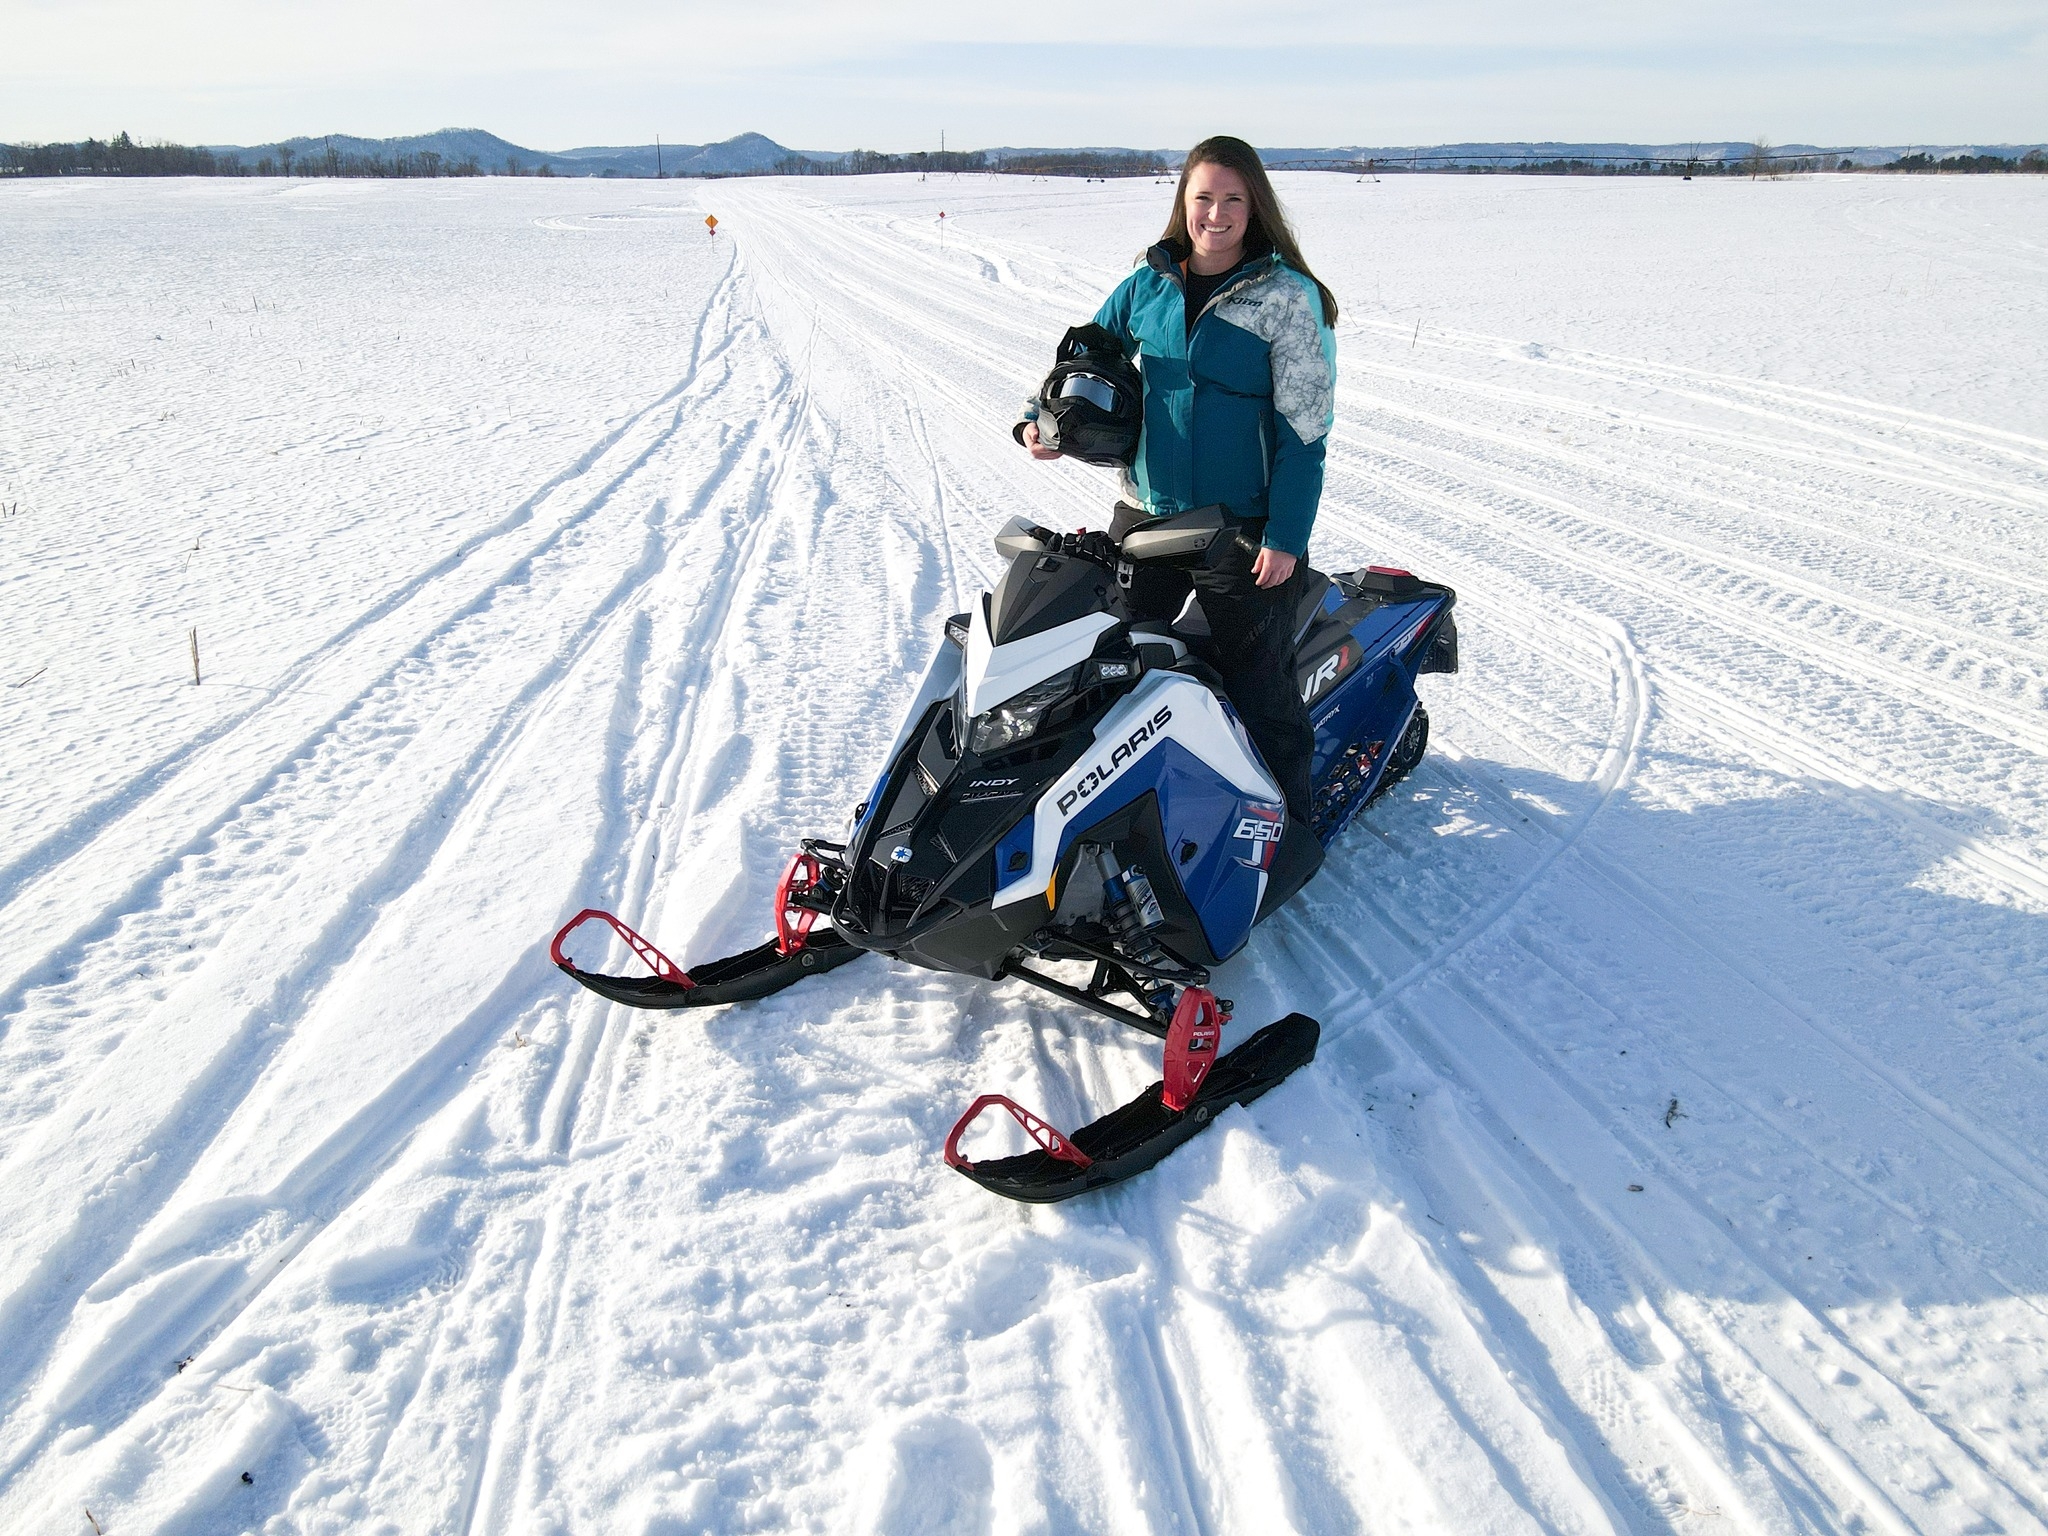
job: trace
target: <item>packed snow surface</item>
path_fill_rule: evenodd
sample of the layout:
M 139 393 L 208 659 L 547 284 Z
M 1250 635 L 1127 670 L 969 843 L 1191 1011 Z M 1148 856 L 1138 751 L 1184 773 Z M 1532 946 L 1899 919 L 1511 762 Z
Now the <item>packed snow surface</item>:
M 1005 1091 L 1071 1129 L 1156 1077 L 1156 1044 L 1024 990 L 863 961 L 755 1005 L 664 1017 L 605 1006 L 547 964 L 546 938 L 582 905 L 610 905 L 686 964 L 757 943 L 795 839 L 835 833 L 868 784 L 942 624 L 999 573 L 988 532 L 1008 516 L 1101 526 L 1113 490 L 1103 471 L 1029 462 L 1006 429 L 1063 328 L 1086 317 L 1164 220 L 1165 186 L 979 179 L 670 183 L 11 182 L 0 197 L 0 1530 L 128 1533 L 296 1532 L 2019 1532 L 2048 1525 L 2048 182 L 2034 177 L 1648 181 L 1283 177 L 1306 251 L 1343 300 L 1338 417 L 1313 555 L 1323 569 L 1402 564 L 1458 589 L 1464 671 L 1425 680 L 1433 752 L 1218 980 L 1244 1031 L 1295 1007 L 1324 1022 L 1318 1061 L 1127 1187 L 1050 1209 L 999 1202 L 942 1166 L 943 1135 L 976 1092 Z

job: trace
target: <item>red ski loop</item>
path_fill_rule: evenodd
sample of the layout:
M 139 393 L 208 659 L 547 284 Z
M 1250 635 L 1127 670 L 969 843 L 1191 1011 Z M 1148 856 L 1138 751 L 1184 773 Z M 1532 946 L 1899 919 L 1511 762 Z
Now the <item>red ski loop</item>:
M 945 1143 L 944 1156 L 948 1167 L 970 1171 L 975 1165 L 960 1153 L 958 1144 L 965 1130 L 987 1109 L 998 1106 L 1008 1111 L 1029 1136 L 1050 1156 L 1074 1164 L 1083 1169 L 1092 1166 L 1092 1160 L 1060 1132 L 1044 1120 L 1002 1095 L 990 1094 L 978 1097 L 955 1125 Z
M 694 985 L 688 974 L 670 960 L 651 943 L 610 912 L 599 909 L 584 909 L 563 926 L 554 937 L 549 951 L 551 960 L 572 976 L 581 974 L 580 969 L 563 953 L 563 944 L 570 934 L 588 921 L 598 920 L 608 924 L 661 980 L 672 982 L 686 989 Z
M 1216 1061 L 1221 1028 L 1230 1016 L 1222 1010 L 1215 994 L 1206 988 L 1191 986 L 1183 988 L 1166 1038 L 1162 1103 L 1175 1113 L 1185 1111 Z
M 797 953 L 806 947 L 811 930 L 820 914 L 815 909 L 792 906 L 792 899 L 817 887 L 822 882 L 822 870 L 816 857 L 808 852 L 799 852 L 793 858 L 778 887 L 775 906 L 778 952 L 785 956 Z

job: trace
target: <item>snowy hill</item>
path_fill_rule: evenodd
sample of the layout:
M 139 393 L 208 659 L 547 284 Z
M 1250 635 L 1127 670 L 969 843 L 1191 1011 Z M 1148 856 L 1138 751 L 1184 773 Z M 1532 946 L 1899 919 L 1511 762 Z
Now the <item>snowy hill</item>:
M 296 138 L 282 142 L 299 157 L 319 157 L 331 145 L 336 152 L 389 159 L 430 150 L 452 164 L 472 158 L 488 172 L 501 172 L 511 163 L 529 172 L 547 164 L 557 175 L 589 175 L 654 176 L 659 168 L 672 176 L 732 175 L 765 172 L 793 153 L 762 134 L 746 133 L 718 143 L 576 148 L 564 151 L 540 151 L 517 145 L 479 129 L 448 129 L 429 134 L 385 139 L 368 139 L 345 135 Z M 265 156 L 275 156 L 277 145 L 256 146 L 208 146 L 213 153 L 253 164 Z M 831 161 L 839 157 L 835 152 L 804 151 L 812 160 Z
M 763 135 L 746 133 L 718 143 L 699 145 L 641 146 L 629 148 L 579 148 L 550 157 L 557 171 L 575 174 L 610 168 L 623 175 L 654 175 L 658 167 L 670 176 L 718 176 L 767 172 L 795 152 L 826 163 L 839 157 L 834 153 L 789 150 Z
M 560 151 L 532 150 L 477 129 L 446 129 L 431 134 L 371 140 L 347 135 L 295 138 L 283 142 L 299 158 L 319 157 L 331 146 L 337 153 L 389 158 L 432 150 L 451 163 L 473 158 L 488 172 L 502 172 L 510 164 L 530 172 L 545 164 L 557 175 L 674 176 L 690 177 L 764 174 L 794 154 L 820 164 L 840 161 L 848 151 L 792 150 L 761 134 L 748 132 L 717 143 L 583 147 Z M 1509 165 L 1534 159 L 1665 160 L 1696 158 L 1710 162 L 1742 159 L 1752 148 L 1742 141 L 1672 144 L 1574 143 L 1545 141 L 1393 146 L 1282 147 L 1260 150 L 1268 165 L 1305 167 L 1324 162 L 1374 159 L 1434 166 Z M 1776 146 L 1774 154 L 1847 159 L 1864 166 L 1886 164 L 1908 153 L 1927 153 L 1938 159 L 1953 155 L 1993 154 L 2011 159 L 2048 145 L 1946 145 L 1825 147 L 1797 144 Z M 1135 151 L 1112 146 L 1045 148 L 1005 146 L 983 151 L 992 165 L 1025 157 L 1079 153 L 1127 155 Z M 277 146 L 207 146 L 212 153 L 250 164 L 276 153 Z M 1182 150 L 1144 151 L 1177 165 Z
M 318 157 L 331 147 L 336 153 L 388 158 L 433 151 L 452 163 L 472 158 L 488 170 L 502 170 L 509 158 L 531 168 L 546 157 L 481 129 L 444 129 L 433 133 L 380 139 L 341 134 L 296 137 L 268 146 L 206 146 L 217 156 L 238 158 L 248 165 L 284 146 L 300 157 Z
M 1218 978 L 1243 1031 L 1297 1007 L 1324 1023 L 1318 1060 L 1132 1184 L 1048 1210 L 998 1202 L 943 1166 L 945 1133 L 977 1092 L 1006 1092 L 1070 1128 L 1157 1077 L 1158 1044 L 1026 989 L 862 960 L 759 1003 L 659 1017 L 601 1004 L 547 962 L 547 936 L 585 904 L 611 906 L 686 964 L 761 940 L 783 859 L 863 795 L 942 626 L 999 573 L 989 530 L 1016 512 L 1065 528 L 1106 519 L 1107 473 L 1026 459 L 1006 428 L 1064 328 L 1091 313 L 1162 219 L 1159 187 L 998 179 L 0 182 L 8 239 L 0 483 L 0 1530 L 180 1533 L 1247 1533 L 2028 1532 L 2048 1526 L 2048 486 L 2048 181 L 2030 177 L 1639 181 L 1281 175 L 1304 248 L 1345 305 L 1317 563 L 1404 565 L 1458 588 L 1463 670 L 1425 680 L 1432 751 Z
M 1393 146 L 1347 146 L 1339 148 L 1262 148 L 1261 157 L 1268 165 L 1309 164 L 1334 159 L 1410 162 L 1429 166 L 1508 165 L 1536 160 L 1635 161 L 1640 160 L 1724 162 L 1742 160 L 1753 151 L 1750 142 L 1727 141 L 1648 144 L 1613 142 L 1505 141 Z M 1859 166 L 1885 165 L 1910 153 L 1927 153 L 1938 159 L 1956 155 L 1994 154 L 2011 160 L 2045 146 L 2036 144 L 2002 145 L 1825 146 L 1788 144 L 1771 146 L 1773 156 L 1825 158 L 1831 165 L 1844 158 Z

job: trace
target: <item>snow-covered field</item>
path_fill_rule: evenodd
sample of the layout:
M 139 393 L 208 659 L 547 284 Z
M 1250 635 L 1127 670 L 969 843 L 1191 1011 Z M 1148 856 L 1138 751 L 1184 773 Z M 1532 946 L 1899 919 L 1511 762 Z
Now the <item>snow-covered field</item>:
M 1315 1066 L 1121 1191 L 1039 1211 L 998 1202 L 942 1167 L 940 1141 L 974 1092 L 1005 1090 L 1071 1127 L 1151 1081 L 1158 1048 L 1030 994 L 864 961 L 758 1005 L 666 1018 L 602 1006 L 547 965 L 544 940 L 578 906 L 610 904 L 686 962 L 755 943 L 793 840 L 834 830 L 867 783 L 943 618 L 997 573 L 987 531 L 1008 515 L 1099 524 L 1110 489 L 1099 471 L 1031 464 L 1007 437 L 1015 402 L 1164 219 L 1164 186 L 1012 181 L 5 184 L 0 189 L 0 1375 L 0 1530 L 464 1532 L 2025 1532 L 2048 1524 L 2048 181 L 2015 177 L 1712 182 L 1284 178 L 1308 252 L 1344 302 L 1339 419 L 1314 554 L 1324 568 L 1400 563 L 1458 587 L 1465 671 L 1425 681 L 1437 750 L 1219 980 L 1247 1028 L 1297 1006 L 1326 1026 Z

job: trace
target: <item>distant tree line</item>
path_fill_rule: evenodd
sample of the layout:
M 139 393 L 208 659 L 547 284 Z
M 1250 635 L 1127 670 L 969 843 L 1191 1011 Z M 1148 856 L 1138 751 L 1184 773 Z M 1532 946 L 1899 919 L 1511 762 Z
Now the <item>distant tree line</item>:
M 136 144 L 125 131 L 106 142 L 93 139 L 71 144 L 0 145 L 0 167 L 11 173 L 38 176 L 76 174 L 146 176 L 202 176 L 243 174 L 240 165 L 231 157 L 220 157 L 207 150 L 166 143 Z
M 1992 154 L 1971 155 L 1958 153 L 1938 160 L 1925 152 L 1910 154 L 1873 169 L 1890 172 L 1928 172 L 1973 174 L 1992 173 L 2015 173 L 2048 174 L 2048 153 L 2034 148 L 2016 159 Z
M 905 155 L 857 149 L 835 160 L 821 160 L 791 153 L 774 166 L 774 175 L 859 175 L 893 173 L 989 172 L 1008 174 L 1106 177 L 1156 175 L 1171 168 L 1163 157 L 1137 152 L 1051 152 L 1007 158 L 991 162 L 986 152 L 916 152 Z
M 557 174 L 545 160 L 530 169 L 516 155 L 487 170 L 473 154 L 458 159 L 429 150 L 387 155 L 344 151 L 328 142 L 318 148 L 283 144 L 258 152 L 256 160 L 165 142 L 138 144 L 125 131 L 106 141 L 0 146 L 0 173 L 33 176 L 268 176 L 402 179 L 493 175 L 551 177 Z M 1413 173 L 1636 176 L 1761 176 L 1836 171 L 1962 174 L 2013 173 L 2048 174 L 2048 153 L 2036 148 L 2018 156 L 1912 153 L 1883 164 L 1863 165 L 1830 155 L 1782 155 L 1760 140 L 1739 156 L 1724 158 L 1561 157 L 1476 164 L 1468 157 L 1423 154 L 1368 159 L 1332 158 L 1275 164 L 1275 169 L 1313 169 L 1365 173 Z M 1176 168 L 1165 156 L 1138 152 L 1050 151 L 991 161 L 985 151 L 894 154 L 857 149 L 835 160 L 788 154 L 772 168 L 772 174 L 817 176 L 895 173 L 983 172 L 1047 176 L 1123 177 L 1160 175 Z
M 1159 175 L 1178 167 L 1160 155 L 1137 152 L 1076 152 L 1050 152 L 1006 158 L 997 167 L 1002 173 L 1051 176 L 1128 177 Z
M 1909 154 L 1881 164 L 1861 165 L 1848 158 L 1822 154 L 1784 154 L 1759 141 L 1740 155 L 1726 158 L 1631 158 L 1598 156 L 1515 159 L 1494 156 L 1491 163 L 1475 163 L 1475 158 L 1450 155 L 1414 155 L 1364 159 L 1324 159 L 1277 163 L 1273 169 L 1309 169 L 1378 174 L 1424 173 L 1482 175 L 1627 176 L 1770 176 L 1822 172 L 2048 173 L 2048 153 L 2036 148 L 2016 157 L 1958 154 L 1938 160 L 1926 153 Z
M 233 175 L 394 179 L 479 176 L 486 174 L 473 154 L 457 160 L 430 150 L 385 155 L 340 151 L 330 143 L 319 150 L 296 150 L 282 143 Z M 505 174 L 521 174 L 510 169 Z
M 920 152 L 898 155 L 869 150 L 856 149 L 834 160 L 822 160 L 794 153 L 787 155 L 775 164 L 771 173 L 781 175 L 858 175 L 909 172 L 981 172 L 990 169 L 985 152 Z
M 106 141 L 0 146 L 0 172 L 32 176 L 261 176 L 399 178 L 470 177 L 488 174 L 552 176 L 546 163 L 530 173 L 512 156 L 500 172 L 485 172 L 474 155 L 457 159 L 429 150 L 387 155 L 344 152 L 329 143 L 317 151 L 280 144 L 262 153 L 252 164 L 235 155 L 169 143 L 138 144 L 125 131 Z

